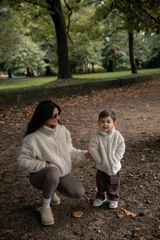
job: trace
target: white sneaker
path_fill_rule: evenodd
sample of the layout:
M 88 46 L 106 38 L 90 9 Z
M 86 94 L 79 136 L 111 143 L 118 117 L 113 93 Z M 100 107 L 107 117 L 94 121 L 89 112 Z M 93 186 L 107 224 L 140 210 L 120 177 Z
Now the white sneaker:
M 109 208 L 117 208 L 118 206 L 118 202 L 114 201 L 110 201 L 109 206 Z
M 107 198 L 103 200 L 96 198 L 93 203 L 93 206 L 99 206 L 103 204 L 103 203 L 107 201 Z

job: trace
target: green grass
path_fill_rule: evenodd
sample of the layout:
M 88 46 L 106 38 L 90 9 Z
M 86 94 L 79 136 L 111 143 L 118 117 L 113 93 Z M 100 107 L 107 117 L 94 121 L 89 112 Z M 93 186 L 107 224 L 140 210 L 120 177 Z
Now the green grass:
M 41 87 L 39 86 L 44 86 L 50 82 L 54 81 L 58 78 L 56 77 L 44 77 L 38 78 L 40 77 L 29 78 L 23 77 L 25 78 L 11 78 L 13 79 L 5 78 L 0 78 L 0 91 L 18 90 L 23 89 L 32 88 Z
M 160 68 L 155 68 L 157 69 L 150 69 L 138 70 L 138 74 L 131 74 L 131 71 L 123 71 L 115 72 L 107 73 L 109 72 L 101 73 L 95 73 L 83 74 L 79 75 L 77 74 L 73 74 L 73 79 L 59 80 L 55 77 L 44 77 L 24 78 L 15 78 L 11 79 L 5 78 L 0 78 L 0 91 L 5 91 L 14 90 L 14 91 L 23 89 L 40 87 L 58 85 L 70 83 L 84 82 L 89 81 L 93 81 L 103 79 L 119 78 L 120 77 L 133 76 L 147 74 L 155 73 L 159 72 L 160 74 Z
M 150 69 L 138 70 L 138 74 L 131 74 L 131 71 L 127 71 L 111 72 L 101 73 L 97 73 L 91 74 L 93 73 L 87 74 L 76 75 L 76 78 L 82 78 L 91 79 L 89 78 L 95 79 L 99 79 L 116 78 L 130 76 L 145 74 L 149 74 L 157 72 L 160 72 L 160 68 L 156 68 L 158 69 Z

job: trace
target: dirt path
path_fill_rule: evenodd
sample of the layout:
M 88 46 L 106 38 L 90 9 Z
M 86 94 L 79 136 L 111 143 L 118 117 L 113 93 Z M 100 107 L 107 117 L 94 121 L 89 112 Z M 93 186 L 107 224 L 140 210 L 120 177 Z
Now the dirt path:
M 61 205 L 52 208 L 55 220 L 55 224 L 50 227 L 44 227 L 40 222 L 40 214 L 38 211 L 41 206 L 41 192 L 31 187 L 28 177 L 28 173 L 19 167 L 16 160 L 20 147 L 22 138 L 27 124 L 34 110 L 37 103 L 3 109 L 0 110 L 0 204 L 0 239 L 14 240 L 23 239 L 49 240 L 53 239 L 57 240 L 74 239 L 94 240 L 105 239 L 109 240 L 150 239 L 160 239 L 160 167 L 159 163 L 160 159 L 160 129 L 160 82 L 151 82 L 115 89 L 96 91 L 83 95 L 69 97 L 53 100 L 61 106 L 63 110 L 61 118 L 62 122 L 71 132 L 74 147 L 82 149 L 88 149 L 89 141 L 91 137 L 97 129 L 97 117 L 99 112 L 105 108 L 114 109 L 117 115 L 117 122 L 116 129 L 120 131 L 125 138 L 126 146 L 126 152 L 122 161 L 121 178 L 120 202 L 117 211 L 108 209 L 108 203 L 103 204 L 102 206 L 97 208 L 92 206 L 96 191 L 95 175 L 96 171 L 95 164 L 91 161 L 87 162 L 85 166 L 79 165 L 72 168 L 72 174 L 76 176 L 81 181 L 85 188 L 85 196 L 80 200 L 69 199 L 58 193 L 61 199 Z M 73 218 L 73 213 L 78 211 L 83 212 L 82 216 L 78 218 Z M 124 214 L 123 209 L 131 212 L 131 215 Z

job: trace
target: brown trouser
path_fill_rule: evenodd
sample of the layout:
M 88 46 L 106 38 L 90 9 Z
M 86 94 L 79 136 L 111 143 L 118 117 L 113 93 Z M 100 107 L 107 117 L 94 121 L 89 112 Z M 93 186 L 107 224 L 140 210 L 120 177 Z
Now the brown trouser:
M 120 175 L 119 171 L 116 175 L 110 176 L 106 173 L 99 170 L 97 170 L 96 179 L 97 187 L 98 191 L 96 197 L 97 198 L 103 200 L 108 197 L 107 196 L 108 194 L 109 199 L 113 201 L 118 201 L 119 199 L 120 181 Z
M 80 199 L 84 194 L 84 189 L 82 185 L 77 178 L 76 178 L 70 174 L 65 175 L 67 176 L 61 177 L 60 176 L 60 172 L 58 168 L 52 167 L 48 167 L 40 170 L 39 172 L 35 173 L 30 173 L 30 174 L 29 178 L 32 185 L 36 188 L 40 190 L 43 190 L 43 197 L 47 199 L 51 198 L 55 191 L 57 190 L 63 194 L 64 195 L 68 197 Z

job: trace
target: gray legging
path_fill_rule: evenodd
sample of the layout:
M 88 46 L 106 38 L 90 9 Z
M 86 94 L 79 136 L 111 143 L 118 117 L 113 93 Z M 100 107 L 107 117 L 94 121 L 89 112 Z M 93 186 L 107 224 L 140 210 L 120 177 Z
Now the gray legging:
M 57 190 L 67 197 L 80 199 L 84 194 L 84 189 L 82 185 L 77 178 L 76 178 L 70 174 L 65 175 L 67 176 L 61 177 L 60 176 L 60 172 L 58 168 L 52 167 L 48 167 L 40 170 L 39 172 L 35 173 L 30 173 L 30 174 L 29 178 L 32 185 L 36 188 L 40 190 L 43 190 L 43 196 L 46 200 L 47 199 L 51 198 L 55 191 Z

